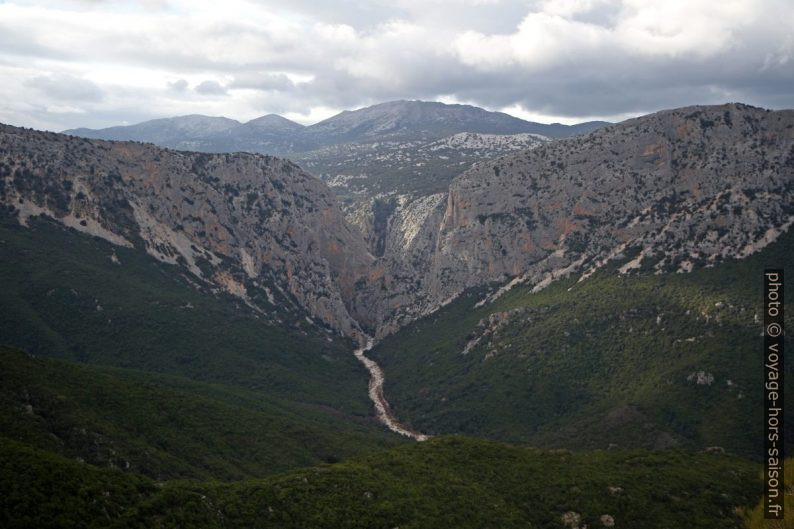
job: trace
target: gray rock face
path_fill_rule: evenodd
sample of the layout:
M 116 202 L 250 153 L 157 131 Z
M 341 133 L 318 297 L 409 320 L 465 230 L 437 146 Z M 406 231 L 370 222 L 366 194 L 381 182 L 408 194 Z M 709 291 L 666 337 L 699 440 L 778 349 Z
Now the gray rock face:
M 794 111 L 771 112 L 739 104 L 665 111 L 601 129 L 586 136 L 556 141 L 479 164 L 453 180 L 447 191 L 408 198 L 398 196 L 383 200 L 365 235 L 346 221 L 329 187 L 289 162 L 255 154 L 213 155 L 167 151 L 148 145 L 92 141 L 4 126 L 0 129 L 0 193 L 4 203 L 15 210 L 21 222 L 42 213 L 78 229 L 121 244 L 140 246 L 159 259 L 176 264 L 197 279 L 236 295 L 263 312 L 272 303 L 291 303 L 306 310 L 310 317 L 347 335 L 360 337 L 360 330 L 381 337 L 420 316 L 433 311 L 468 288 L 494 282 L 528 282 L 539 289 L 562 276 L 574 273 L 586 276 L 614 258 L 622 258 L 621 272 L 683 272 L 724 259 L 745 257 L 770 243 L 794 222 Z
M 288 161 L 252 154 L 214 155 L 163 150 L 152 145 L 96 141 L 0 125 L 0 193 L 3 203 L 15 210 L 22 224 L 31 216 L 44 214 L 79 230 L 123 245 L 139 247 L 162 261 L 180 266 L 196 280 L 236 296 L 264 314 L 275 304 L 292 304 L 320 322 L 352 337 L 358 333 L 357 319 L 367 319 L 349 310 L 356 282 L 368 273 L 373 260 L 358 232 L 345 221 L 331 191 L 321 182 Z
M 379 142 L 336 146 L 316 151 L 298 159 L 300 165 L 323 179 L 336 193 L 348 219 L 362 230 L 374 255 L 383 256 L 382 244 L 385 238 L 385 228 L 405 212 L 410 216 L 415 208 L 408 205 L 415 200 L 423 199 L 417 206 L 422 207 L 424 197 L 445 192 L 454 177 L 458 176 L 478 160 L 492 159 L 508 153 L 533 148 L 553 140 L 545 137 L 526 133 L 505 135 L 470 133 L 459 133 L 438 140 L 401 142 Z
M 490 282 L 527 281 L 541 288 L 556 278 L 575 272 L 586 275 L 617 256 L 631 258 L 619 271 L 683 272 L 723 259 L 744 257 L 768 244 L 794 220 L 794 111 L 769 112 L 741 104 L 710 107 L 693 107 L 661 112 L 601 129 L 583 137 L 561 140 L 485 163 L 479 163 L 452 182 L 447 194 L 428 202 L 428 210 L 410 231 L 415 237 L 405 237 L 404 223 L 394 222 L 382 259 L 392 270 L 411 271 L 410 279 L 394 288 L 407 303 L 383 309 L 383 332 L 389 332 L 405 321 L 432 310 L 465 289 Z
M 418 101 L 393 101 L 339 114 L 316 124 L 306 127 L 274 114 L 261 117 L 242 124 L 232 120 L 202 116 L 187 116 L 149 121 L 135 125 L 97 130 L 75 129 L 65 132 L 73 135 L 98 139 L 148 141 L 164 147 L 201 152 L 253 152 L 287 157 L 332 185 L 347 214 L 359 210 L 376 198 L 395 195 L 419 196 L 446 191 L 451 180 L 469 167 L 474 161 L 493 158 L 502 154 L 548 141 L 548 137 L 564 137 L 589 131 L 605 124 L 597 121 L 571 126 L 557 124 L 549 125 L 529 122 L 508 115 L 471 106 Z M 357 223 L 363 227 L 368 220 L 357 214 L 348 218 L 366 221 Z
M 483 134 L 459 133 L 436 140 L 384 141 L 336 145 L 292 157 L 300 165 L 325 180 L 334 190 L 341 199 L 372 198 L 387 195 L 406 195 L 410 198 L 446 191 L 451 180 L 466 170 L 476 161 L 494 158 L 513 152 L 536 147 L 551 140 L 546 137 L 527 133 L 513 134 Z

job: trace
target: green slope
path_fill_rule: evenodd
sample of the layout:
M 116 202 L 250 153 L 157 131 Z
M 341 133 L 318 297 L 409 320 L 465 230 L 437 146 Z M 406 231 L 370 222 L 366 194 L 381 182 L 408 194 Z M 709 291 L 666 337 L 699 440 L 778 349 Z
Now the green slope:
M 274 396 L 332 407 L 343 412 L 366 416 L 371 414 L 371 404 L 366 397 L 368 373 L 352 355 L 352 344 L 306 325 L 303 315 L 289 314 L 277 307 L 271 318 L 283 318 L 287 323 L 269 323 L 230 295 L 208 293 L 194 288 L 176 266 L 161 264 L 140 250 L 118 247 L 97 238 L 87 237 L 47 219 L 31 220 L 29 229 L 18 225 L 15 219 L 0 214 L 0 343 L 38 354 L 86 363 L 174 374 L 199 380 L 240 386 Z
M 787 458 L 784 463 L 784 481 L 786 491 L 784 495 L 784 520 L 770 521 L 764 519 L 766 502 L 766 493 L 763 497 L 753 509 L 746 509 L 747 529 L 789 529 L 794 526 L 794 458 Z M 759 476 L 763 480 L 763 473 Z
M 388 528 L 562 528 L 564 515 L 590 527 L 600 527 L 611 518 L 615 527 L 643 527 L 647 529 L 741 528 L 737 507 L 754 505 L 762 493 L 757 466 L 735 457 L 707 453 L 607 451 L 575 453 L 524 448 L 452 436 L 375 453 L 333 465 L 320 466 L 260 480 L 227 484 L 192 482 L 153 483 L 145 479 L 76 462 L 0 439 L 0 524 L 4 527 L 161 527 Z
M 101 368 L 42 358 L 34 358 L 24 353 L 0 347 L 0 435 L 102 466 L 111 466 L 161 479 L 180 477 L 227 479 L 259 477 L 285 470 L 325 462 L 333 462 L 370 449 L 395 445 L 400 439 L 381 428 L 371 419 L 359 419 L 312 405 L 296 403 L 237 388 L 195 382 L 174 377 L 121 369 Z
M 794 256 L 794 231 L 760 253 L 744 260 L 725 263 L 688 274 L 619 276 L 614 265 L 579 283 L 574 279 L 561 280 L 533 295 L 528 287 L 517 287 L 492 304 L 474 308 L 484 292 L 470 292 L 437 313 L 419 321 L 383 341 L 370 353 L 386 372 L 385 393 L 397 415 L 423 433 L 462 433 L 516 442 L 576 448 L 606 448 L 611 445 L 644 448 L 721 446 L 732 452 L 756 458 L 761 454 L 762 347 L 761 328 L 753 316 L 762 317 L 763 268 L 784 268 Z M 786 324 L 794 329 L 794 309 L 787 307 Z M 467 354 L 462 354 L 468 341 L 483 337 Z M 794 441 L 794 420 L 787 422 L 789 443 Z M 791 300 L 794 280 L 787 278 L 787 299 Z M 792 385 L 794 374 L 788 364 L 788 386 Z M 488 326 L 497 333 L 482 337 Z
M 162 264 L 140 251 L 114 246 L 103 240 L 83 235 L 45 219 L 31 220 L 29 229 L 18 225 L 15 219 L 0 216 L 0 434 L 101 465 L 113 465 L 158 478 L 182 477 L 232 479 L 262 476 L 301 466 L 338 460 L 375 447 L 391 446 L 403 440 L 375 422 L 367 393 L 368 373 L 352 355 L 352 344 L 309 326 L 270 323 L 234 298 L 197 289 L 173 266 Z M 2 343 L 35 354 L 39 359 L 2 347 Z M 271 318 L 296 318 L 277 308 Z M 53 356 L 65 361 L 44 360 Z

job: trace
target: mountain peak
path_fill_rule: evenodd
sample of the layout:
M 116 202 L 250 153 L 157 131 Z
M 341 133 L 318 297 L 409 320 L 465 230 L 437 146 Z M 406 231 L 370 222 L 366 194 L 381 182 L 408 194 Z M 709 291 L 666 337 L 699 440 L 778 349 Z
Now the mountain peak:
M 462 132 L 490 134 L 507 134 L 530 133 L 553 137 L 565 137 L 586 132 L 602 126 L 602 122 L 569 126 L 558 124 L 545 124 L 530 122 L 502 112 L 497 112 L 466 104 L 451 104 L 433 101 L 411 100 L 393 100 L 350 111 L 346 111 L 306 128 L 320 135 L 340 136 L 342 141 L 359 141 L 377 137 L 390 136 L 394 139 L 404 139 L 410 137 L 424 139 L 437 139 Z
M 182 130 L 201 135 L 224 131 L 240 125 L 236 120 L 220 116 L 210 116 L 198 114 L 191 114 L 189 115 L 179 116 L 172 118 L 166 118 L 159 122 L 170 125 L 179 130 Z
M 251 120 L 242 125 L 248 127 L 267 128 L 271 130 L 277 129 L 288 130 L 299 130 L 304 128 L 304 126 L 281 116 L 280 115 L 271 113 Z
M 189 140 L 195 140 L 224 132 L 240 125 L 238 121 L 224 117 L 209 116 L 198 114 L 190 114 L 176 117 L 155 119 L 128 126 L 117 126 L 101 129 L 71 129 L 63 132 L 67 134 L 99 139 L 118 140 L 124 141 L 128 140 L 150 142 L 167 146 L 178 146 L 169 143 L 170 139 L 176 136 Z

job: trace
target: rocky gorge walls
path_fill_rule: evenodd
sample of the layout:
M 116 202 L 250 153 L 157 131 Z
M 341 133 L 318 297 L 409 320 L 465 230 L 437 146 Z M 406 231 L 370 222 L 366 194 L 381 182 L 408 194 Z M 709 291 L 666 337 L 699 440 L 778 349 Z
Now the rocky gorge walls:
M 794 111 L 773 112 L 738 104 L 709 107 L 692 107 L 660 112 L 603 128 L 584 136 L 554 141 L 476 165 L 453 180 L 447 191 L 382 205 L 375 232 L 366 235 L 346 220 L 330 188 L 289 161 L 256 154 L 210 154 L 172 151 L 145 144 L 84 139 L 5 126 L 0 127 L 0 198 L 23 225 L 30 216 L 43 214 L 74 228 L 121 245 L 138 247 L 160 260 L 175 265 L 197 283 L 232 294 L 266 317 L 273 307 L 291 307 L 291 320 L 274 323 L 313 326 L 356 339 L 362 346 L 368 334 L 379 339 L 448 302 L 468 288 L 489 284 L 526 282 L 540 288 L 571 272 L 585 276 L 619 255 L 627 261 L 619 272 L 685 272 L 726 259 L 742 258 L 766 246 L 794 220 Z
M 290 308 L 296 321 L 280 322 L 289 325 L 301 324 L 306 316 L 317 325 L 352 337 L 360 333 L 358 321 L 367 322 L 367 314 L 348 310 L 358 282 L 369 274 L 374 261 L 357 231 L 345 221 L 330 190 L 324 184 L 289 161 L 255 154 L 208 154 L 172 151 L 145 144 L 98 141 L 4 126 L 0 126 L 0 197 L 23 225 L 31 215 L 45 215 L 81 231 L 122 245 L 139 247 L 161 261 L 176 265 L 196 283 L 232 294 L 266 317 L 277 308 Z
M 527 282 L 540 288 L 559 277 L 576 272 L 586 276 L 616 257 L 631 258 L 619 273 L 641 270 L 650 273 L 685 272 L 723 260 L 742 258 L 766 246 L 793 223 L 794 210 L 794 111 L 774 112 L 738 104 L 709 107 L 692 107 L 660 112 L 604 128 L 583 137 L 562 140 L 476 165 L 452 181 L 448 193 L 426 197 L 401 210 L 391 223 L 382 260 L 394 274 L 395 286 L 389 302 L 380 306 L 381 330 L 385 334 L 418 316 L 433 310 L 468 288 L 494 282 Z

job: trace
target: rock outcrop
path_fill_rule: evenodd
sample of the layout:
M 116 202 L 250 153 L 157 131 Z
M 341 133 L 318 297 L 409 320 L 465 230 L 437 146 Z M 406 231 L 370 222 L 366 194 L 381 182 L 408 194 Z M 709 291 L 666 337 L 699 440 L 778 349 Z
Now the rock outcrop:
M 354 338 L 366 333 L 380 337 L 448 302 L 467 288 L 495 282 L 510 285 L 525 281 L 540 289 L 555 279 L 573 273 L 586 276 L 614 259 L 621 259 L 619 273 L 685 272 L 726 259 L 745 257 L 769 244 L 794 221 L 794 111 L 771 111 L 736 104 L 671 110 L 623 122 L 584 136 L 550 142 L 491 161 L 481 162 L 453 180 L 447 191 L 405 200 L 396 197 L 384 202 L 364 235 L 347 221 L 327 185 L 290 162 L 256 154 L 204 154 L 164 150 L 150 145 L 90 140 L 0 126 L 0 196 L 23 224 L 31 215 L 45 214 L 79 230 L 103 237 L 117 244 L 139 246 L 160 260 L 181 266 L 194 277 L 230 293 L 263 311 L 272 303 L 291 304 L 306 311 L 311 319 Z
M 353 337 L 360 332 L 358 320 L 366 321 L 368 317 L 349 309 L 357 283 L 369 273 L 374 261 L 358 232 L 346 222 L 331 191 L 320 181 L 290 162 L 267 156 L 240 153 L 216 155 L 165 150 L 148 144 L 122 143 L 83 139 L 0 125 L 0 194 L 4 203 L 16 212 L 23 225 L 32 215 L 46 215 L 76 229 L 123 245 L 140 247 L 159 260 L 180 266 L 194 279 L 238 297 L 257 310 L 266 313 L 276 304 L 292 305 L 319 323 Z
M 587 275 L 617 257 L 626 261 L 619 272 L 685 272 L 720 260 L 745 257 L 770 243 L 794 221 L 794 110 L 774 112 L 738 104 L 708 107 L 692 107 L 660 112 L 601 129 L 583 137 L 560 140 L 493 161 L 480 163 L 454 180 L 446 194 L 426 198 L 419 223 L 393 223 L 381 260 L 398 276 L 411 275 L 390 292 L 397 306 L 384 305 L 381 329 L 386 332 L 419 315 L 430 312 L 465 289 L 492 282 L 527 282 L 541 288 L 555 279 L 573 273 Z

